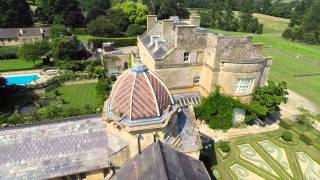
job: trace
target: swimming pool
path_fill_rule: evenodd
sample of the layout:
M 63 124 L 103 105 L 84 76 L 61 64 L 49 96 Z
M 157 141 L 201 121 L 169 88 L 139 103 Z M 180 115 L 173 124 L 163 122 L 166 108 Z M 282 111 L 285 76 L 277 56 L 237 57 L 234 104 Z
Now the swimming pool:
M 41 78 L 39 74 L 32 74 L 28 75 L 24 75 L 10 76 L 6 76 L 5 78 L 7 81 L 9 86 L 10 85 L 25 85 L 29 84 L 33 81 L 38 80 Z

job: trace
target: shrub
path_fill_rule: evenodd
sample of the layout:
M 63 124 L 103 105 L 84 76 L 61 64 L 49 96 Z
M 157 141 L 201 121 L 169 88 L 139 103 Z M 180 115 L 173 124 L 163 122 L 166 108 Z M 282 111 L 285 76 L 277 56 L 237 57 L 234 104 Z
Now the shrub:
M 223 96 L 219 93 L 219 89 L 217 89 L 217 91 L 209 96 L 209 97 L 203 99 L 203 101 L 199 105 L 194 108 L 196 116 L 200 119 L 205 121 L 209 126 L 210 128 L 215 129 L 228 129 L 232 127 L 233 109 L 236 108 L 243 108 L 244 105 L 240 103 L 241 102 L 230 97 Z
M 102 43 L 107 42 L 114 42 L 114 46 L 117 47 L 134 46 L 136 46 L 137 42 L 137 38 L 135 37 L 128 37 L 110 38 L 105 38 L 99 37 L 101 38 L 91 38 L 87 41 L 91 43 L 92 43 L 95 48 L 100 48 L 102 47 Z
M 72 30 L 71 28 L 71 33 L 77 35 L 88 35 L 88 32 L 86 28 L 73 28 Z
M 281 136 L 282 139 L 286 141 L 292 141 L 293 135 L 290 131 L 284 131 Z
M 126 31 L 126 35 L 129 36 L 135 36 L 140 35 L 144 33 L 145 29 L 143 26 L 136 24 L 130 24 L 127 29 Z
M 226 153 L 230 152 L 230 147 L 229 142 L 226 142 L 224 141 L 219 143 L 219 147 L 222 151 Z
M 301 134 L 299 138 L 306 144 L 309 146 L 312 145 L 313 141 L 312 140 L 309 136 L 305 134 Z
M 285 120 L 281 120 L 279 124 L 281 126 L 286 129 L 291 129 L 291 124 L 290 124 Z
M 18 48 L 16 47 L 0 47 L 0 60 L 7 59 L 14 59 L 18 58 Z

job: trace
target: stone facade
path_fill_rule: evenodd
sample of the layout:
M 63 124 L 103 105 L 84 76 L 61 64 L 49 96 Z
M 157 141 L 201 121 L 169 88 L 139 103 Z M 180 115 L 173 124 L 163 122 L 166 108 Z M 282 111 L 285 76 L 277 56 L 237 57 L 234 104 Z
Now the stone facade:
M 47 28 L 0 28 L 0 46 L 19 46 L 24 44 L 25 43 L 33 43 L 37 41 L 40 41 L 44 39 L 47 39 L 49 35 L 49 29 Z
M 252 37 L 226 37 L 219 34 L 211 33 L 200 27 L 200 17 L 196 15 L 192 15 L 187 20 L 174 17 L 164 20 L 157 20 L 157 16 L 147 16 L 148 27 L 146 33 L 138 37 L 138 41 L 139 55 L 143 63 L 151 70 L 160 77 L 172 93 L 191 92 L 199 91 L 205 97 L 219 87 L 223 94 L 240 99 L 244 103 L 250 102 L 252 93 L 256 87 L 265 85 L 268 78 L 268 75 L 272 61 L 270 57 L 263 56 L 261 52 L 261 45 L 252 44 Z

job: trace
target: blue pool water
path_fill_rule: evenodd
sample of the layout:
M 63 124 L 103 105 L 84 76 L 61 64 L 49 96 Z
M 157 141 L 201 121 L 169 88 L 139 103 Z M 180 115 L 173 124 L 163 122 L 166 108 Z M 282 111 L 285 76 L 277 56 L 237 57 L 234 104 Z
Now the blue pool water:
M 39 80 L 40 78 L 39 74 L 31 74 L 33 75 L 29 75 L 13 76 L 5 77 L 6 81 L 7 79 L 8 85 L 26 85 L 31 83 L 32 81 Z

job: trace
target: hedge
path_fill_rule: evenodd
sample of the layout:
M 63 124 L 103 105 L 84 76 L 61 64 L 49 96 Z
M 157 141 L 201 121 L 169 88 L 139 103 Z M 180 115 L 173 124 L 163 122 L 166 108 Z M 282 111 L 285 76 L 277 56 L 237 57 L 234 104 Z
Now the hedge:
M 18 48 L 16 47 L 0 47 L 0 60 L 10 59 L 14 59 L 18 58 Z
M 288 142 L 289 141 L 291 141 L 293 137 L 293 134 L 289 131 L 284 131 L 281 136 L 282 139 Z
M 286 129 L 291 129 L 291 125 L 286 121 L 285 120 L 281 120 L 279 124 L 281 126 Z
M 72 28 L 71 31 L 72 34 L 79 35 L 88 35 L 87 29 L 85 28 Z
M 305 134 L 301 134 L 299 138 L 309 146 L 313 144 L 313 142 L 311 138 L 307 135 Z
M 100 48 L 102 47 L 102 43 L 107 42 L 114 42 L 114 46 L 117 47 L 134 46 L 138 45 L 137 44 L 137 38 L 135 37 L 128 37 L 110 38 L 102 38 L 98 37 L 100 38 L 92 38 L 88 39 L 88 42 L 93 44 L 95 48 Z

